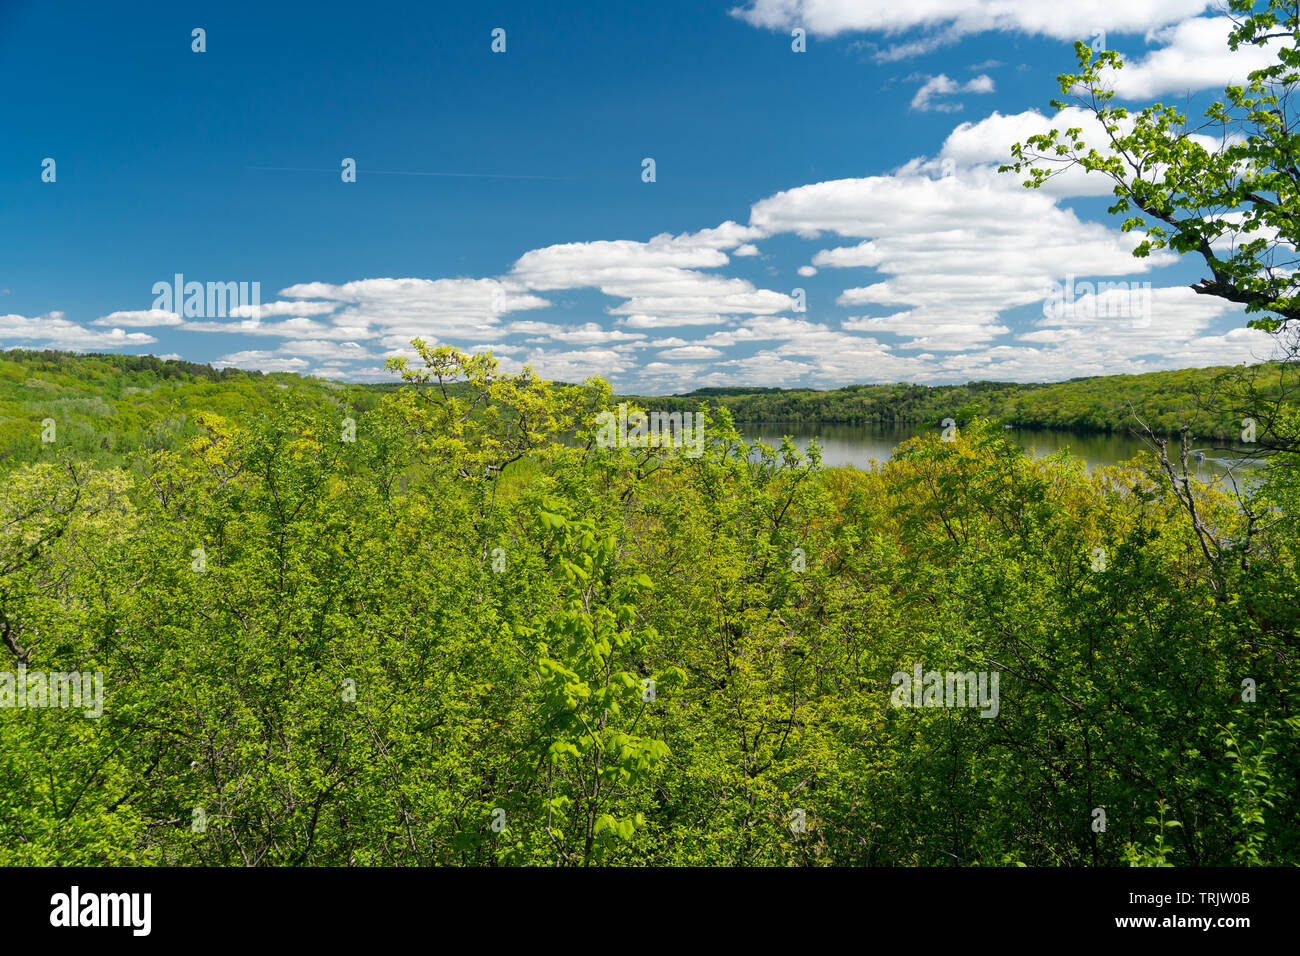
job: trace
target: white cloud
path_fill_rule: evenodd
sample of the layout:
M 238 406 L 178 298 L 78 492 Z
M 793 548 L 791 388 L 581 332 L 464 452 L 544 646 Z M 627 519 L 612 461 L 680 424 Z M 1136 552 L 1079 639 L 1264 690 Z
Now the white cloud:
M 640 313 L 626 315 L 622 322 L 626 327 L 651 329 L 671 327 L 709 325 L 724 325 L 732 320 L 717 313 L 695 313 L 659 315 Z M 778 306 L 770 311 L 781 311 Z
M 529 294 L 517 284 L 488 278 L 472 279 L 375 278 L 355 281 L 339 285 L 317 282 L 294 285 L 281 291 L 280 295 L 293 298 L 326 299 L 345 304 L 332 320 L 336 325 L 348 329 L 348 338 L 361 339 L 381 336 L 384 342 L 421 337 L 427 338 L 465 336 L 491 340 L 503 336 L 499 316 L 517 311 L 544 308 L 550 304 L 547 300 Z
M 908 166 L 893 176 L 823 182 L 780 193 L 754 205 L 753 222 L 772 232 L 792 231 L 810 238 L 829 232 L 868 240 L 855 246 L 826 249 L 812 258 L 816 266 L 835 268 L 871 268 L 885 277 L 874 283 L 845 289 L 836 302 L 842 306 L 907 307 L 906 311 L 875 317 L 858 317 L 845 324 L 845 330 L 888 332 L 912 337 L 905 347 L 950 351 L 984 345 L 1009 330 L 998 318 L 1004 310 L 1044 301 L 1050 284 L 1068 274 L 1112 276 L 1144 271 L 1173 262 L 1176 257 L 1166 251 L 1138 261 L 1130 253 L 1141 237 L 1083 221 L 1045 194 L 1026 191 L 1011 179 L 979 168 L 936 180 Z
M 276 350 L 277 355 L 304 356 L 320 360 L 341 361 L 371 361 L 385 357 L 369 352 L 365 347 L 354 341 L 341 342 L 325 340 L 288 340 Z
M 927 349 L 937 351 L 961 351 L 990 342 L 995 338 L 1011 331 L 1009 327 L 997 323 L 997 313 L 989 310 L 967 315 L 957 315 L 941 310 L 917 309 L 888 316 L 876 317 L 857 317 L 844 320 L 841 327 L 847 331 L 885 332 L 912 337 L 900 347 L 907 349 Z
M 158 339 L 146 333 L 133 332 L 129 333 L 118 327 L 102 331 L 91 330 L 67 320 L 61 311 L 53 311 L 38 317 L 26 317 L 16 314 L 0 315 L 0 343 L 13 339 L 36 343 L 41 347 L 74 351 L 86 349 L 117 349 L 154 343 Z
M 350 378 L 351 374 L 348 370 L 338 366 L 321 366 L 313 369 L 306 373 L 308 377 L 337 380 Z
M 1052 130 L 1079 129 L 1084 143 L 1106 155 L 1113 155 L 1105 129 L 1089 111 L 1076 107 L 1069 107 L 1049 117 L 1035 110 L 1005 115 L 995 111 L 983 120 L 959 124 L 947 138 L 939 154 L 937 164 L 940 169 L 945 162 L 967 176 L 992 176 L 1000 164 L 1011 162 L 1011 145 L 1026 142 L 1029 137 Z M 1080 196 L 1107 196 L 1113 193 L 1114 181 L 1099 173 L 1090 173 L 1075 165 L 1063 166 L 1038 191 L 1054 198 Z M 1191 134 L 1188 139 L 1210 152 L 1218 151 L 1224 144 L 1222 139 L 1201 134 Z M 1122 134 L 1130 132 L 1134 123 L 1131 118 L 1117 121 Z M 1018 187 L 1026 177 L 1008 173 L 1003 176 Z
M 552 340 L 575 345 L 588 345 L 617 342 L 642 340 L 647 337 L 641 333 L 631 333 L 620 330 L 606 329 L 595 323 L 586 323 L 582 326 L 570 327 L 557 326 L 545 334 Z
M 1075 107 L 1070 107 L 1049 118 L 1036 110 L 1006 115 L 996 111 L 980 121 L 961 123 L 947 137 L 939 154 L 940 162 L 947 160 L 958 168 L 970 169 L 982 166 L 994 167 L 1011 161 L 1011 148 L 1013 144 L 1026 142 L 1029 137 L 1054 129 L 1080 128 L 1085 142 L 1102 149 L 1107 140 L 1104 129 L 1090 113 Z M 1111 194 L 1114 182 L 1100 174 L 1086 172 L 1077 166 L 1052 178 L 1041 191 L 1050 196 L 1098 196 Z M 1018 182 L 1025 177 L 1006 174 Z
M 232 353 L 221 357 L 210 363 L 215 367 L 235 367 L 266 372 L 302 372 L 311 364 L 302 359 L 280 356 L 272 352 L 253 350 Z
M 1124 69 L 1108 73 L 1109 84 L 1121 99 L 1143 99 L 1171 92 L 1197 91 L 1209 88 L 1221 89 L 1230 84 L 1243 84 L 1250 72 L 1276 61 L 1276 48 L 1244 44 L 1235 52 L 1229 49 L 1228 36 L 1234 25 L 1228 17 L 1204 17 L 1187 20 L 1149 35 L 1148 41 L 1163 44 L 1139 59 L 1122 51 L 1125 61 Z
M 593 347 L 588 349 L 560 351 L 535 350 L 527 354 L 522 362 L 502 362 L 503 368 L 515 371 L 524 364 L 534 368 L 540 376 L 554 380 L 572 382 L 582 381 L 592 376 L 610 377 L 633 371 L 637 362 L 628 352 L 619 348 L 601 348 Z
M 761 230 L 729 221 L 715 228 L 680 235 L 662 234 L 643 242 L 631 240 L 603 240 L 552 245 L 524 253 L 514 265 L 508 278 L 524 287 L 539 291 L 595 287 L 605 295 L 624 300 L 607 311 L 625 317 L 624 324 L 637 329 L 722 322 L 719 316 L 741 314 L 770 314 L 789 307 L 790 299 L 785 294 L 759 289 L 746 280 L 699 272 L 729 264 L 726 248 L 744 249 L 751 240 L 763 236 Z
M 338 308 L 338 303 L 330 302 L 311 302 L 278 301 L 256 305 L 240 305 L 230 308 L 229 315 L 234 318 L 256 319 L 280 316 L 310 316 L 327 314 Z
M 991 78 L 986 75 L 980 75 L 964 83 L 958 83 L 943 73 L 926 79 L 913 98 L 910 105 L 913 110 L 924 111 L 954 112 L 962 109 L 964 104 L 947 101 L 936 101 L 936 97 L 965 93 L 985 94 L 994 92 L 994 84 Z
M 175 312 L 160 310 L 145 310 L 141 311 L 116 311 L 93 321 L 90 325 L 101 326 L 112 326 L 130 328 L 170 326 L 181 325 L 182 319 Z
M 1088 38 L 1097 28 L 1117 32 L 1146 32 L 1202 13 L 1208 5 L 1207 0 L 1084 0 L 925 0 L 903 3 L 892 0 L 749 0 L 748 5 L 731 10 L 734 15 L 757 27 L 786 30 L 799 26 L 816 35 L 831 36 L 848 32 L 866 32 L 894 36 L 912 30 L 928 30 L 932 37 L 951 39 L 986 31 L 1012 31 L 1070 41 Z M 912 41 L 923 48 L 925 41 Z
M 724 354 L 721 350 L 706 346 L 692 345 L 667 349 L 659 353 L 660 358 L 667 359 L 696 360 L 715 358 Z
M 333 326 L 302 317 L 298 317 L 278 322 L 266 322 L 253 318 L 227 322 L 211 321 L 186 321 L 181 328 L 185 331 L 209 333 L 251 335 L 277 337 L 324 337 L 347 338 L 364 337 L 373 333 L 364 327 Z

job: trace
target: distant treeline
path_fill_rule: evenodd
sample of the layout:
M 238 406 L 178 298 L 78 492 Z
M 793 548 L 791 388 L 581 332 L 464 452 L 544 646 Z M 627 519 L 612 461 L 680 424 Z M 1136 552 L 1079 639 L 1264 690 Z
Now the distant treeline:
M 1072 379 L 1061 383 L 974 382 L 963 385 L 929 386 L 906 384 L 855 385 L 827 391 L 769 388 L 704 388 L 673 397 L 627 397 L 640 405 L 669 410 L 691 410 L 704 401 L 712 409 L 727 408 L 736 421 L 761 423 L 938 424 L 947 417 L 963 423 L 974 417 L 990 417 L 1019 427 L 1098 432 L 1126 432 L 1137 426 L 1135 415 L 1159 433 L 1174 435 L 1186 423 L 1199 438 L 1233 440 L 1243 429 L 1234 403 L 1220 397 L 1240 387 L 1242 378 L 1249 377 L 1262 395 L 1274 394 L 1281 387 L 1282 367 L 1276 363 L 1248 367 L 1218 367 Z
M 0 353 L 0 450 L 6 465 L 42 457 L 42 433 L 52 420 L 59 447 L 72 450 L 80 459 L 115 463 L 134 451 L 172 448 L 201 431 L 193 417 L 202 411 L 248 421 L 290 397 L 304 407 L 361 410 L 374 404 L 380 395 L 361 387 L 283 373 L 266 373 L 145 356 L 14 350 Z
M 61 447 L 73 449 L 80 458 L 117 463 L 135 451 L 171 448 L 200 432 L 193 415 L 205 411 L 240 421 L 252 421 L 287 398 L 301 408 L 327 411 L 338 419 L 372 409 L 397 383 L 349 384 L 285 373 L 264 373 L 150 356 L 14 350 L 0 353 L 0 454 L 8 464 L 41 458 L 43 424 L 53 419 Z M 950 387 L 902 384 L 856 385 L 828 391 L 796 389 L 710 387 L 671 397 L 628 397 L 624 399 L 652 409 L 688 411 L 704 402 L 712 409 L 727 408 L 735 421 L 766 423 L 940 423 L 950 417 L 964 425 L 976 417 L 989 417 L 1022 427 L 1124 433 L 1136 425 L 1134 413 L 1158 432 L 1173 436 L 1183 424 L 1191 425 L 1198 439 L 1234 441 L 1241 430 L 1239 404 L 1223 398 L 1249 377 L 1257 394 L 1266 398 L 1283 387 L 1280 364 L 1184 370 L 1077 379 L 1057 384 L 978 382 Z

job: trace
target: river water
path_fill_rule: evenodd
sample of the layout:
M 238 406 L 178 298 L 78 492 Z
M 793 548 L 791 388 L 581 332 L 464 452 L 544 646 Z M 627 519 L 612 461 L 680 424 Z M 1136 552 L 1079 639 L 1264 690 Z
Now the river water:
M 901 442 L 924 432 L 939 434 L 941 429 L 919 425 L 862 425 L 795 423 L 737 423 L 743 437 L 779 447 L 784 436 L 789 434 L 803 450 L 813 438 L 821 445 L 823 462 L 826 466 L 869 468 L 873 462 L 887 461 Z M 1064 431 L 1025 429 L 1008 429 L 1008 434 L 1034 455 L 1048 455 L 1063 450 L 1084 460 L 1090 467 L 1112 465 L 1153 453 L 1137 436 L 1126 434 L 1079 433 Z M 1211 444 L 1198 448 L 1205 456 L 1204 460 L 1191 463 L 1206 479 L 1225 474 L 1234 467 L 1241 471 L 1243 463 L 1230 452 L 1217 450 Z M 1171 441 L 1171 454 L 1176 442 Z

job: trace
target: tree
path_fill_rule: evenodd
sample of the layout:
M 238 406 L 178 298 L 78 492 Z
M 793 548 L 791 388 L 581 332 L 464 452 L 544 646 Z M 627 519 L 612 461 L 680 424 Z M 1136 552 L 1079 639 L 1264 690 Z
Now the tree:
M 1110 178 L 1116 200 L 1107 211 L 1124 216 L 1123 231 L 1144 231 L 1133 255 L 1143 259 L 1159 248 L 1202 257 L 1210 274 L 1191 287 L 1198 292 L 1245 306 L 1250 326 L 1273 334 L 1287 358 L 1272 389 L 1261 382 L 1257 369 L 1224 375 L 1211 400 L 1258 425 L 1258 452 L 1300 452 L 1300 432 L 1285 412 L 1300 394 L 1300 282 L 1296 250 L 1300 243 L 1300 111 L 1293 97 L 1300 78 L 1300 4 L 1290 0 L 1229 0 L 1227 11 L 1233 26 L 1225 41 L 1233 51 L 1252 44 L 1274 52 L 1276 61 L 1249 74 L 1247 84 L 1230 86 L 1206 110 L 1197 126 L 1178 108 L 1157 102 L 1134 113 L 1114 103 L 1113 75 L 1125 65 L 1116 51 L 1095 52 L 1083 42 L 1075 43 L 1079 71 L 1058 76 L 1061 90 L 1093 123 L 1089 133 L 1079 126 L 1045 131 L 1011 147 L 1014 161 L 1000 170 L 1027 174 L 1025 186 L 1036 189 L 1073 168 Z M 1051 106 L 1063 112 L 1071 104 L 1054 99 Z
M 1116 51 L 1095 52 L 1083 42 L 1074 44 L 1080 72 L 1059 75 L 1060 90 L 1095 120 L 1105 142 L 1088 144 L 1082 127 L 1048 130 L 1012 147 L 1013 162 L 1001 170 L 1029 173 L 1024 185 L 1035 189 L 1075 166 L 1113 180 L 1116 200 L 1108 212 L 1126 216 L 1122 228 L 1147 233 L 1133 254 L 1144 258 L 1157 248 L 1201 255 L 1211 274 L 1193 286 L 1196 292 L 1242 304 L 1253 316 L 1249 325 L 1272 332 L 1293 331 L 1300 322 L 1300 291 L 1294 274 L 1296 245 L 1300 242 L 1300 116 L 1292 97 L 1300 75 L 1300 3 L 1271 0 L 1259 11 L 1255 0 L 1228 0 L 1233 27 L 1226 41 L 1234 52 L 1244 45 L 1266 46 L 1276 53 L 1277 62 L 1251 73 L 1245 86 L 1229 86 L 1204 112 L 1204 121 L 1194 127 L 1178 108 L 1157 103 L 1133 113 L 1112 103 L 1116 93 L 1107 83 L 1125 63 Z M 1070 104 L 1053 99 L 1052 107 L 1064 111 Z
M 1287 541 L 1294 539 L 1296 466 L 1300 458 L 1300 427 L 1294 412 L 1300 385 L 1300 299 L 1296 251 L 1300 241 L 1300 116 L 1293 98 L 1300 75 L 1300 3 L 1282 0 L 1228 0 L 1228 46 L 1235 51 L 1249 44 L 1266 49 L 1274 59 L 1210 104 L 1196 126 L 1178 109 L 1158 102 L 1134 113 L 1114 104 L 1113 73 L 1125 66 L 1118 54 L 1075 43 L 1079 71 L 1059 76 L 1061 93 L 1071 96 L 1088 125 L 1048 130 L 1012 147 L 1013 161 L 1000 169 L 1028 175 L 1023 184 L 1034 189 L 1075 168 L 1110 179 L 1115 199 L 1108 212 L 1123 217 L 1122 230 L 1145 233 L 1133 252 L 1140 259 L 1159 249 L 1201 256 L 1209 272 L 1192 290 L 1245 306 L 1249 326 L 1272 334 L 1286 357 L 1276 373 L 1248 368 L 1225 373 L 1205 401 L 1242 415 L 1242 442 L 1276 454 L 1254 494 L 1239 496 L 1238 516 L 1206 517 L 1207 499 L 1194 490 L 1187 473 L 1189 426 L 1182 427 L 1181 473 L 1171 464 L 1163 441 L 1148 429 L 1169 482 L 1162 490 L 1185 509 L 1218 598 L 1238 603 L 1247 613 L 1233 622 L 1241 636 L 1222 652 L 1253 669 L 1295 640 L 1277 600 L 1294 568 Z M 1288 712 L 1289 678 L 1281 677 L 1272 707 L 1235 707 L 1231 715 L 1214 715 L 1215 737 L 1203 721 L 1198 749 L 1219 754 L 1218 766 L 1207 766 L 1194 785 L 1219 805 L 1231 805 L 1237 826 L 1212 838 L 1239 862 L 1254 862 L 1278 802 L 1276 733 L 1294 734 L 1298 727 Z M 1205 859 L 1210 842 L 1190 832 L 1197 814 L 1166 804 L 1163 794 L 1144 822 L 1154 829 L 1154 849 L 1131 843 L 1125 857 L 1138 864 L 1164 864 L 1179 841 L 1190 863 Z M 1270 565 L 1270 583 L 1260 587 L 1256 561 Z M 1176 736 L 1174 731 L 1160 734 L 1161 747 Z M 1256 657 L 1250 648 L 1266 645 L 1270 650 Z M 1253 689 L 1233 698 L 1254 701 Z M 1053 100 L 1056 110 L 1067 111 L 1069 103 Z M 1251 727 L 1243 733 L 1237 722 L 1249 719 Z

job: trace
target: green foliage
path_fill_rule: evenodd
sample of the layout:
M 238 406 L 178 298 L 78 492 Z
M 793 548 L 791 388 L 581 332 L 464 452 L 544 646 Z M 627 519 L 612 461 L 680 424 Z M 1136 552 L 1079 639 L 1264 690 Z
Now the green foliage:
M 1027 457 L 994 422 L 974 419 L 951 440 L 916 438 L 876 471 L 826 470 L 812 452 L 742 442 L 727 405 L 702 409 L 705 443 L 698 458 L 669 447 L 602 447 L 592 439 L 596 416 L 612 399 L 604 382 L 559 387 L 450 350 L 427 349 L 404 385 L 348 406 L 308 381 L 248 403 L 203 405 L 207 379 L 182 384 L 168 403 L 188 410 L 177 440 L 105 462 L 56 443 L 30 462 L 11 455 L 0 495 L 0 671 L 101 672 L 103 716 L 72 709 L 0 707 L 0 863 L 244 865 L 1240 865 L 1300 863 L 1300 723 L 1295 716 L 1300 458 L 1275 455 L 1246 510 L 1210 486 L 1192 486 L 1200 530 L 1157 463 L 1088 472 L 1077 460 Z M 973 707 L 895 706 L 895 677 L 923 669 L 1000 675 L 996 717 Z M 1200 535 L 1235 544 L 1206 554 Z M 355 418 L 355 441 L 339 425 L 344 410 Z
M 1159 434 L 1176 435 L 1182 425 L 1192 423 L 1199 438 L 1236 442 L 1242 428 L 1240 404 L 1217 400 L 1221 393 L 1239 390 L 1247 376 L 1253 392 L 1249 408 L 1255 410 L 1294 392 L 1294 371 L 1274 362 L 1244 370 L 1220 367 L 1086 378 L 1051 384 L 1024 384 L 981 382 L 950 386 L 892 385 L 857 385 L 826 391 L 773 389 L 702 389 L 668 399 L 635 399 L 642 404 L 653 403 L 655 407 L 691 410 L 703 399 L 714 408 L 727 408 L 736 421 L 784 423 L 921 423 L 936 425 L 949 416 L 963 423 L 976 416 L 995 418 L 1020 427 L 1127 433 L 1135 428 L 1135 413 Z
M 1116 201 L 1108 211 L 1124 217 L 1123 230 L 1143 232 L 1134 254 L 1143 258 L 1162 248 L 1201 256 L 1210 274 L 1195 286 L 1197 291 L 1244 305 L 1254 327 L 1277 333 L 1300 320 L 1300 307 L 1290 262 L 1300 234 L 1294 214 L 1300 195 L 1295 159 L 1300 139 L 1292 91 L 1300 78 L 1300 7 L 1289 0 L 1228 0 L 1232 27 L 1224 38 L 1224 51 L 1245 45 L 1266 46 L 1276 61 L 1251 73 L 1246 84 L 1226 87 L 1223 96 L 1204 109 L 1204 121 L 1194 126 L 1180 109 L 1157 102 L 1136 112 L 1114 105 L 1112 73 L 1125 65 L 1116 51 L 1095 52 L 1084 42 L 1074 44 L 1079 70 L 1059 76 L 1060 89 L 1099 123 L 1097 137 L 1089 144 L 1081 127 L 1048 130 L 1012 147 L 1014 161 L 1002 169 L 1027 174 L 1026 185 L 1037 189 L 1058 174 L 1075 167 L 1112 181 Z M 1051 105 L 1063 110 L 1068 103 L 1057 100 Z
M 383 395 L 380 390 L 278 373 L 267 375 L 230 368 L 217 370 L 205 365 L 145 356 L 107 355 L 76 355 L 67 352 L 14 350 L 0 354 L 0 452 L 6 465 L 46 460 L 60 453 L 108 465 L 121 465 L 140 452 L 175 448 L 201 431 L 194 418 L 200 411 L 238 420 L 269 412 L 289 397 L 311 408 L 335 410 L 339 418 L 372 409 Z M 55 442 L 42 442 L 43 423 L 51 419 L 55 426 Z

